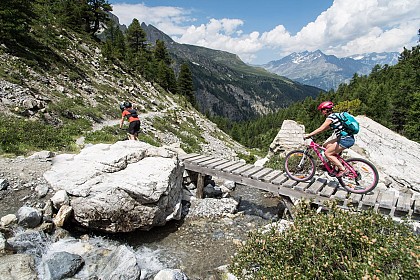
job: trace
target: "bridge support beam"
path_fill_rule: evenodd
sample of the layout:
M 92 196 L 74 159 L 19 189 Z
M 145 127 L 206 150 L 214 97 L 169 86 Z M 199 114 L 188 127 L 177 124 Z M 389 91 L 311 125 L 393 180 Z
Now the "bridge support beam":
M 196 188 L 197 186 L 196 193 L 196 198 L 200 198 L 200 199 L 204 197 L 204 184 L 205 174 L 199 173 L 197 175 L 197 183 Z

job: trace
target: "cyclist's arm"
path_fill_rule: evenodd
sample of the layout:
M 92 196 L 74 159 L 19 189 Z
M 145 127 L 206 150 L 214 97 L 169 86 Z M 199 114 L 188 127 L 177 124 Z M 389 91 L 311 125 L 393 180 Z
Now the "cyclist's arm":
M 316 129 L 312 132 L 306 135 L 305 138 L 308 138 L 316 135 L 329 129 L 332 121 L 331 119 L 326 119 L 322 125 L 318 128 Z
M 125 116 L 126 114 L 125 113 L 125 109 L 122 114 L 121 120 L 120 123 L 120 127 L 121 129 L 124 123 Z

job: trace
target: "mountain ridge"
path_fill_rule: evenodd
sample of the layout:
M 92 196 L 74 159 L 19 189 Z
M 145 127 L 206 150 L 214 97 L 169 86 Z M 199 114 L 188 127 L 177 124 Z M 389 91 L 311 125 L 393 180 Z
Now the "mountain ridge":
M 316 97 L 322 90 L 318 88 L 302 84 L 270 72 L 261 67 L 256 67 L 246 64 L 236 55 L 231 53 L 198 46 L 177 43 L 164 33 L 152 25 L 143 23 L 141 27 L 146 32 L 148 41 L 153 44 L 158 40 L 162 40 L 174 59 L 175 69 L 179 68 L 182 63 L 188 63 L 192 73 L 196 92 L 196 99 L 201 112 L 213 116 L 221 116 L 236 121 L 245 120 L 283 108 L 297 101 L 303 100 L 307 97 Z
M 309 51 L 299 52 L 295 52 L 278 60 L 274 60 L 259 66 L 269 71 L 301 83 L 318 87 L 324 90 L 337 89 L 341 83 L 348 83 L 355 73 L 362 75 L 368 75 L 376 64 L 383 65 L 387 64 L 392 65 L 397 64 L 399 53 L 394 52 L 388 53 L 368 53 L 355 55 L 347 57 L 339 58 L 333 55 L 328 55 L 319 50 L 311 52 Z

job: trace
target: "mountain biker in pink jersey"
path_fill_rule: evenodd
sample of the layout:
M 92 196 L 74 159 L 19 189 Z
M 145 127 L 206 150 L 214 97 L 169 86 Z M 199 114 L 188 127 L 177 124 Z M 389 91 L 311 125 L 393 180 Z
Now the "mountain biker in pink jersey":
M 323 124 L 312 132 L 304 136 L 305 139 L 309 138 L 316 135 L 329 129 L 333 130 L 337 138 L 327 141 L 322 145 L 326 148 L 325 155 L 329 161 L 335 165 L 339 170 L 335 177 L 342 177 L 345 172 L 345 168 L 340 162 L 333 154 L 338 154 L 344 150 L 354 145 L 355 141 L 354 136 L 350 134 L 344 132 L 344 128 L 339 119 L 337 115 L 333 112 L 333 108 L 334 104 L 330 101 L 324 101 L 317 108 L 326 118 Z

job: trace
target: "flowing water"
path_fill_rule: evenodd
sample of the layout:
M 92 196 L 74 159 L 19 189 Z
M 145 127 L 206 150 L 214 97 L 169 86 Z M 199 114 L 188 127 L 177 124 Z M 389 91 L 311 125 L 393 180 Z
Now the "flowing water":
M 68 237 L 55 242 L 48 240 L 37 242 L 37 246 L 43 248 L 35 251 L 37 252 L 38 273 L 43 276 L 43 263 L 48 256 L 55 252 L 63 250 L 84 256 L 85 262 L 83 269 L 73 279 L 93 279 L 89 276 L 94 273 L 95 264 L 105 248 L 113 249 L 122 244 L 130 246 L 134 251 L 142 272 L 141 279 L 152 279 L 157 272 L 166 268 L 181 269 L 192 280 L 209 280 L 221 279 L 215 268 L 230 264 L 231 258 L 237 250 L 239 244 L 247 239 L 248 233 L 265 225 L 274 220 L 278 220 L 279 214 L 283 209 L 282 204 L 278 198 L 273 197 L 267 193 L 250 187 L 238 185 L 232 195 L 237 198 L 241 198 L 239 213 L 228 218 L 212 219 L 197 218 L 197 219 L 186 218 L 180 221 L 171 221 L 165 226 L 153 228 L 149 231 L 137 231 L 132 233 L 108 235 L 93 233 L 88 233 L 88 243 L 81 242 L 81 238 L 86 240 L 86 232 L 72 232 L 73 237 Z M 42 257 L 38 254 L 42 250 Z
M 148 232 L 136 232 L 119 237 L 121 241 L 138 250 L 153 252 L 159 262 L 166 264 L 168 268 L 180 268 L 187 274 L 190 279 L 210 279 L 216 276 L 215 269 L 220 266 L 229 264 L 232 256 L 237 252 L 238 244 L 247 239 L 248 233 L 269 223 L 274 220 L 278 220 L 279 214 L 283 209 L 279 199 L 271 196 L 266 193 L 250 187 L 238 185 L 235 191 L 232 195 L 237 198 L 241 198 L 239 209 L 240 214 L 231 218 L 211 219 L 188 219 L 170 223 L 164 227 L 152 229 Z

